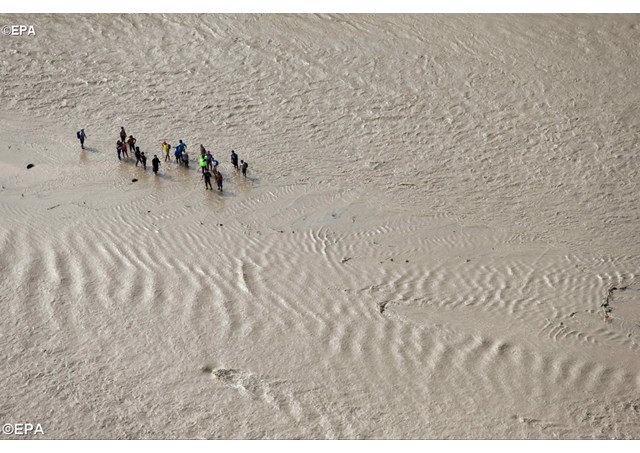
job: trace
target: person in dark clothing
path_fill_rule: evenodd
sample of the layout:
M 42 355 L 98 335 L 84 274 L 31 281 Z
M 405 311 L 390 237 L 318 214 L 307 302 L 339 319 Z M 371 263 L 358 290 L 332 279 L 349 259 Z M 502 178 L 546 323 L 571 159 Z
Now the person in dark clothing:
M 233 166 L 237 171 L 238 169 L 238 156 L 233 149 L 231 152 L 231 162 Z
M 116 147 L 117 155 L 118 159 L 121 160 L 121 154 L 122 150 L 121 149 L 121 144 L 122 144 L 118 139 Z
M 214 170 L 214 177 L 217 184 L 217 186 L 218 190 L 222 192 L 223 178 L 221 173 L 217 171 Z
M 121 126 L 120 133 L 120 137 L 122 142 L 125 142 L 126 140 L 127 134 L 124 128 L 124 126 Z
M 176 159 L 176 163 L 181 163 L 181 151 L 177 146 L 174 153 L 174 155 Z
M 127 140 L 127 144 L 129 145 L 129 149 L 133 151 L 135 148 L 136 139 L 132 136 L 128 136 L 130 137 Z
M 204 179 L 205 183 L 205 190 L 209 189 L 212 190 L 211 179 L 211 173 L 207 170 L 205 170 L 201 177 L 201 179 Z
M 143 151 L 141 154 L 140 152 L 140 159 L 143 165 L 144 170 L 146 170 L 146 166 L 147 158 L 144 153 Z M 140 148 L 136 147 L 137 150 Z
M 139 165 L 137 164 L 142 162 L 141 158 L 141 154 L 139 148 L 140 147 L 136 147 L 134 152 L 136 159 L 136 167 Z
M 152 160 L 152 165 L 153 173 L 157 175 L 159 169 L 160 163 L 160 161 L 156 154 Z
M 211 151 L 206 151 L 205 160 L 206 160 L 207 168 L 207 169 L 212 170 L 213 155 L 209 152 Z
M 242 173 L 246 178 L 246 172 L 248 167 L 248 163 L 242 160 L 241 161 L 241 167 Z
M 81 149 L 84 149 L 84 142 L 87 137 L 83 128 L 81 130 L 77 132 L 77 137 L 80 141 L 81 145 Z

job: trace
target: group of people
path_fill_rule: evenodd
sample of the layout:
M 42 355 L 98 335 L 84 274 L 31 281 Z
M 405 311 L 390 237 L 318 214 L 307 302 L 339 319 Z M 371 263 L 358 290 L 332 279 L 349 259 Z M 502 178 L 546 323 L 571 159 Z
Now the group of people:
M 211 183 L 211 177 L 215 180 L 217 185 L 217 189 L 222 192 L 223 188 L 223 177 L 218 168 L 219 163 L 213 156 L 210 151 L 207 151 L 203 145 L 200 145 L 199 165 L 201 169 L 202 173 L 201 179 L 205 181 L 205 190 L 213 190 Z M 117 157 L 120 161 L 123 158 L 129 158 L 129 152 L 133 153 L 136 159 L 136 165 L 141 164 L 145 171 L 147 167 L 147 157 L 136 144 L 137 140 L 131 135 L 127 135 L 124 126 L 121 126 L 119 134 L 120 138 L 116 144 Z M 189 155 L 187 151 L 187 145 L 181 139 L 173 152 L 177 163 L 181 165 L 189 166 Z M 241 171 L 244 177 L 247 175 L 248 163 L 241 159 L 238 165 L 238 155 L 233 149 L 231 152 L 231 163 L 236 171 Z M 162 143 L 162 148 L 164 152 L 164 162 L 171 162 L 170 154 L 171 146 L 165 139 Z M 160 164 L 160 159 L 155 154 L 152 160 L 152 167 L 153 173 L 157 175 Z M 81 148 L 84 149 L 84 141 L 87 137 L 83 128 L 77 134 L 77 138 L 80 140 Z
M 179 144 L 175 147 L 174 155 L 177 163 L 180 164 L 184 164 L 187 168 L 189 165 L 189 156 L 186 148 L 186 144 L 181 140 L 179 140 Z M 165 162 L 170 160 L 169 151 L 172 147 L 165 140 L 162 145 L 165 152 Z
M 205 183 L 205 190 L 213 190 L 211 183 L 212 176 L 216 182 L 218 191 L 223 191 L 223 176 L 218 170 L 219 161 L 215 159 L 213 155 L 201 143 L 200 148 L 200 154 L 198 160 L 202 174 L 201 178 Z M 177 164 L 182 165 L 189 166 L 189 155 L 187 149 L 187 145 L 181 139 L 174 149 L 174 156 Z M 248 167 L 248 163 L 241 161 L 241 167 L 238 166 L 238 156 L 233 149 L 231 152 L 231 162 L 236 170 L 241 170 L 245 178 Z M 170 152 L 171 146 L 165 139 L 162 143 L 162 148 L 165 154 L 164 161 L 171 162 Z
M 201 179 L 204 179 L 205 183 L 205 189 L 213 190 L 211 183 L 212 172 L 217 185 L 218 190 L 222 191 L 223 178 L 221 173 L 218 170 L 219 163 L 205 147 L 201 144 L 200 149 L 199 163 L 202 173 Z
M 141 152 L 139 147 L 135 145 L 137 141 L 133 135 L 128 136 L 123 126 L 120 131 L 120 140 L 117 141 L 116 146 L 117 155 L 119 160 L 122 160 L 122 156 L 128 158 L 129 156 L 128 152 L 131 151 L 134 155 L 136 159 L 136 168 L 140 163 L 146 171 L 147 166 L 147 157 L 144 152 Z M 155 175 L 159 170 L 160 161 L 156 154 L 152 160 L 152 169 Z

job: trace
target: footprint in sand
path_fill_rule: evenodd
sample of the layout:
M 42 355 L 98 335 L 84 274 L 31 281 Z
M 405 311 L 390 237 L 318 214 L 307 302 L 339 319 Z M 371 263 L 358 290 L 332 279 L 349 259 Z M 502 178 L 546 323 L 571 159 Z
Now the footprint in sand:
M 285 381 L 271 381 L 258 375 L 243 370 L 220 368 L 216 369 L 206 366 L 201 371 L 211 374 L 212 379 L 238 391 L 242 395 L 247 396 L 255 400 L 260 400 L 268 406 L 275 410 L 283 412 L 299 422 L 305 411 L 302 403 Z
M 224 369 L 226 368 L 213 369 L 206 367 L 202 370 L 211 373 L 212 379 L 219 381 L 229 387 L 236 389 L 242 394 L 256 398 L 262 397 L 269 392 L 269 383 L 265 380 L 254 374 L 246 371 L 235 369 Z

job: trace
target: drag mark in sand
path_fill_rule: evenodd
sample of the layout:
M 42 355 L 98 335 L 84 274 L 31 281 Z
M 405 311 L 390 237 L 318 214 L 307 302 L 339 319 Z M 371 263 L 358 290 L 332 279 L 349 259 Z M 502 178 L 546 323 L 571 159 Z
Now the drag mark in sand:
M 228 368 L 221 368 L 213 369 L 207 366 L 203 368 L 203 372 L 211 372 L 211 378 L 237 391 L 242 395 L 252 399 L 261 401 L 273 409 L 284 413 L 298 422 L 306 412 L 301 403 L 295 396 L 292 391 L 283 387 L 286 381 L 271 381 L 266 378 L 244 370 Z
M 241 291 L 249 295 L 253 296 L 253 293 L 250 287 L 249 279 L 250 279 L 248 268 L 247 264 L 244 262 L 240 262 L 239 268 L 237 272 L 238 281 L 238 285 Z

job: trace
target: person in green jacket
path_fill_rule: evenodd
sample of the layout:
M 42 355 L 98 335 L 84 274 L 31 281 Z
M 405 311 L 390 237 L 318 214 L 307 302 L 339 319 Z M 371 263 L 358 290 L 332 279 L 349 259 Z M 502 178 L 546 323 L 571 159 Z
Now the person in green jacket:
M 203 175 L 207 167 L 207 164 L 206 155 L 201 154 L 199 157 L 199 164 L 201 168 Z

